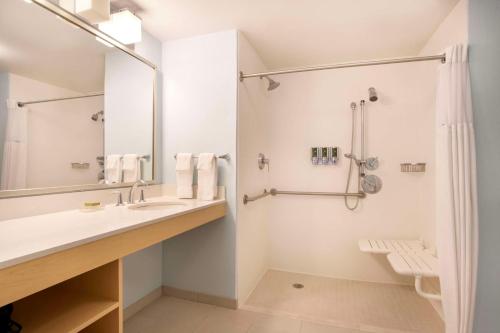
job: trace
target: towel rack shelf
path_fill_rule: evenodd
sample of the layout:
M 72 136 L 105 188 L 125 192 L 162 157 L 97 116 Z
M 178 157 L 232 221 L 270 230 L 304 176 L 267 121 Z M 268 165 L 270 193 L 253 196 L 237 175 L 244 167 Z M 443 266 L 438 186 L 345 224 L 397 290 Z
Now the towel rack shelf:
M 363 192 L 352 193 L 338 192 L 322 192 L 300 191 L 283 191 L 272 188 L 268 191 L 266 190 L 261 194 L 251 197 L 245 194 L 243 198 L 243 203 L 246 204 L 249 202 L 255 201 L 270 195 L 274 196 L 279 195 L 299 195 L 318 196 L 322 196 L 345 197 L 352 197 L 365 198 L 366 194 Z
M 217 156 L 218 159 L 223 159 L 227 161 L 230 161 L 230 154 L 228 153 L 220 155 Z M 197 158 L 200 156 L 193 155 L 193 158 Z M 177 158 L 177 154 L 175 154 L 174 156 L 175 160 Z

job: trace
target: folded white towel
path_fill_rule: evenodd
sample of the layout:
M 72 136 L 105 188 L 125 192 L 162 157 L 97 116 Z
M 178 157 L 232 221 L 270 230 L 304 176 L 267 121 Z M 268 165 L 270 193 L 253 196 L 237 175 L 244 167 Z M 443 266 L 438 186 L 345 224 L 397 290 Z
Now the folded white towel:
M 128 183 L 135 182 L 141 179 L 141 167 L 140 156 L 136 154 L 125 154 L 123 157 L 123 161 L 122 165 L 123 171 L 123 182 Z
M 193 198 L 193 178 L 194 166 L 192 153 L 178 153 L 176 157 L 176 171 L 177 193 L 177 198 Z
M 121 155 L 112 154 L 106 156 L 105 171 L 105 175 L 106 183 L 109 184 L 117 183 L 121 183 L 122 177 L 121 159 Z
M 198 179 L 197 198 L 200 200 L 214 200 L 217 196 L 217 177 L 218 173 L 217 166 L 217 159 L 214 153 L 203 153 L 199 155 L 197 169 L 198 167 Z

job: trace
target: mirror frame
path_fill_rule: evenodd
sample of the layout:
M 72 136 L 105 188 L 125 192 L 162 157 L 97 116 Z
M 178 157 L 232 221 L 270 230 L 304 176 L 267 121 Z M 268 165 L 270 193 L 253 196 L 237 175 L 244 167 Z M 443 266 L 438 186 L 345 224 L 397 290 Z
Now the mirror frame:
M 103 40 L 152 68 L 154 72 L 153 83 L 153 120 L 152 141 L 153 143 L 151 165 L 152 163 L 152 181 L 146 182 L 149 184 L 158 184 L 157 161 L 157 82 L 158 69 L 156 65 L 132 50 L 112 37 L 99 30 L 84 20 L 47 0 L 32 0 L 32 3 L 52 13 L 83 30 Z M 119 184 L 91 184 L 51 187 L 0 191 L 0 199 L 56 194 L 79 192 L 130 187 L 132 183 L 121 183 Z

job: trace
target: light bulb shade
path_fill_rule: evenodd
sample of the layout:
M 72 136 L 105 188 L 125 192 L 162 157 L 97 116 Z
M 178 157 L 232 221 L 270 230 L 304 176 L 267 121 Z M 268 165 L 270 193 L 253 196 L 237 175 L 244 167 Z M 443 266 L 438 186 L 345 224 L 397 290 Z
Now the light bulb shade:
M 128 10 L 125 10 L 112 14 L 110 20 L 99 24 L 99 29 L 110 36 L 114 38 L 120 42 L 126 45 L 137 43 L 142 40 L 142 23 L 140 19 Z
M 75 12 L 80 16 L 88 20 L 90 23 L 95 24 L 106 21 L 110 19 L 110 0 L 75 0 Z

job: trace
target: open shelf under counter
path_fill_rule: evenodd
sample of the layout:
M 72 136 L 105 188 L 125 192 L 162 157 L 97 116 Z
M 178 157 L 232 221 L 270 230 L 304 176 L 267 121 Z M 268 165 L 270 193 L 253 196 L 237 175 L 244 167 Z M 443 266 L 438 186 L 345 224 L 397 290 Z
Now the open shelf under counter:
M 75 277 L 14 302 L 13 319 L 23 326 L 22 333 L 73 333 L 80 332 L 88 327 L 93 326 L 92 332 L 119 333 L 119 320 L 114 321 L 113 329 L 108 323 L 106 330 L 99 330 L 99 321 L 109 321 L 108 315 L 114 312 L 120 317 L 122 295 L 121 290 L 122 279 L 121 275 L 122 269 L 121 259 L 112 262 Z
M 19 301 L 15 305 L 15 310 L 14 319 L 23 326 L 22 332 L 31 333 L 74 333 L 79 332 L 108 314 L 114 310 L 119 308 L 119 302 L 105 299 L 101 297 L 86 294 L 77 292 L 65 292 L 56 288 L 51 288 Z

